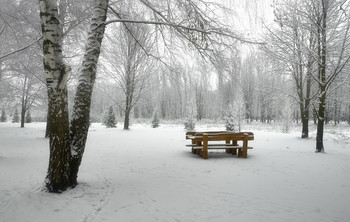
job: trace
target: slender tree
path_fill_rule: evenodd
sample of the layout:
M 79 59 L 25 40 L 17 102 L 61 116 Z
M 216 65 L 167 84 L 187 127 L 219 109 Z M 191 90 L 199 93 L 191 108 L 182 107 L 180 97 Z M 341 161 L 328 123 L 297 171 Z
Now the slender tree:
M 125 24 L 120 27 L 114 33 L 114 38 L 108 38 L 107 44 L 111 45 L 105 50 L 106 52 L 104 58 L 107 60 L 109 65 L 113 69 L 107 68 L 109 75 L 117 84 L 123 93 L 124 95 L 124 99 L 120 101 L 114 99 L 115 103 L 124 111 L 124 129 L 128 131 L 130 123 L 130 115 L 132 110 L 143 95 L 147 89 L 148 80 L 153 73 L 154 65 L 152 58 L 147 55 L 153 47 L 153 42 L 151 38 L 149 27 L 139 24 L 134 24 Z
M 290 76 L 294 84 L 294 88 L 293 92 L 284 91 L 285 93 L 295 99 L 298 105 L 302 124 L 302 129 L 301 138 L 308 138 L 309 134 L 309 116 L 311 96 L 312 75 L 314 71 L 315 60 L 312 55 L 315 51 L 315 36 L 309 27 L 311 27 L 309 19 L 302 12 L 305 8 L 300 0 L 286 1 L 282 1 L 276 2 L 274 7 L 275 21 L 278 25 L 275 29 L 268 29 L 269 33 L 268 45 L 263 48 L 266 51 L 277 60 L 284 63 L 286 68 L 286 71 Z
M 318 73 L 314 77 L 318 85 L 318 107 L 316 108 L 318 120 L 317 123 L 316 152 L 324 152 L 323 139 L 326 109 L 327 96 L 333 91 L 332 87 L 338 88 L 335 80 L 341 75 L 344 68 L 350 62 L 350 52 L 347 47 L 350 43 L 350 21 L 347 13 L 350 7 L 349 2 L 337 1 L 322 0 L 320 1 L 311 1 L 312 4 L 309 5 L 310 13 L 312 13 L 310 17 L 314 25 L 314 31 L 317 38 L 317 49 L 316 60 L 318 64 Z

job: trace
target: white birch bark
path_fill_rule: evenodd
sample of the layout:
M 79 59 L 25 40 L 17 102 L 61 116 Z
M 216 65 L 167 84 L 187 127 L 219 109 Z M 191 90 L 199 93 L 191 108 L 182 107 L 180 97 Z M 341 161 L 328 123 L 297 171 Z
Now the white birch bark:
M 69 130 L 68 109 L 66 81 L 69 70 L 69 68 L 63 64 L 62 57 L 62 31 L 60 22 L 58 16 L 57 4 L 56 0 L 39 0 L 41 21 L 43 38 L 43 60 L 47 86 L 49 103 L 48 110 L 48 115 L 50 130 L 50 144 L 50 154 L 48 171 L 45 183 L 49 192 L 60 192 L 66 189 L 70 186 L 69 177 L 69 163 L 70 157 L 68 137 Z
M 77 175 L 84 151 L 88 132 L 90 115 L 90 109 L 92 92 L 96 76 L 97 63 L 99 58 L 102 40 L 104 35 L 106 18 L 108 5 L 109 0 L 100 0 L 96 2 L 95 9 L 92 16 L 90 28 L 85 48 L 85 52 L 82 67 L 80 73 L 79 80 L 75 97 L 70 129 L 71 155 L 72 156 L 71 163 L 71 178 L 73 183 L 77 183 Z

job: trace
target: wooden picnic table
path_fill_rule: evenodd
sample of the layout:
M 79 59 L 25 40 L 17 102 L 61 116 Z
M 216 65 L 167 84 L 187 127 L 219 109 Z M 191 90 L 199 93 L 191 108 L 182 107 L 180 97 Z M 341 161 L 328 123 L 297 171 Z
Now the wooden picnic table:
M 233 155 L 237 155 L 238 150 L 238 157 L 247 158 L 247 153 L 248 149 L 252 149 L 252 147 L 248 147 L 248 140 L 254 140 L 254 134 L 251 132 L 239 132 L 239 133 L 228 131 L 209 131 L 207 132 L 186 132 L 186 139 L 191 140 L 191 144 L 185 145 L 192 148 L 192 153 L 199 154 L 202 158 L 207 159 L 208 157 L 208 150 L 213 149 L 225 149 L 226 153 L 230 153 Z M 241 145 L 239 145 L 238 141 L 241 141 Z

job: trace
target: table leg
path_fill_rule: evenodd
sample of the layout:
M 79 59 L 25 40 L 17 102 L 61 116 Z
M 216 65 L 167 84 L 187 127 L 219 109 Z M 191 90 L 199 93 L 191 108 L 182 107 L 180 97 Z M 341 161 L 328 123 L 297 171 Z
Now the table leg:
M 232 149 L 232 155 L 237 155 L 237 149 Z M 238 146 L 238 144 L 236 140 L 232 140 L 232 145 L 237 146 Z
M 203 148 L 202 155 L 201 157 L 205 159 L 208 159 L 208 135 L 203 135 Z
M 225 150 L 227 154 L 228 152 L 228 154 L 232 153 L 232 149 L 226 149 L 227 150 Z M 229 145 L 230 144 L 230 140 L 226 140 L 226 144 Z
M 247 158 L 248 142 L 248 135 L 244 135 L 243 143 L 243 147 L 239 152 L 239 156 L 245 158 Z

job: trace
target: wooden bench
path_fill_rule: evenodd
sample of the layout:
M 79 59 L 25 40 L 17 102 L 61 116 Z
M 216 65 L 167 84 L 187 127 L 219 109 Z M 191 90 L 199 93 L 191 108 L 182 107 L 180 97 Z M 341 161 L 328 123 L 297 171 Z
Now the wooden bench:
M 253 148 L 248 146 L 248 140 L 254 140 L 254 134 L 251 132 L 242 132 L 236 133 L 228 131 L 210 131 L 208 132 L 186 132 L 186 139 L 191 140 L 191 144 L 185 145 L 192 148 L 192 153 L 199 154 L 202 158 L 207 159 L 208 157 L 208 150 L 215 149 L 225 149 L 226 153 L 230 153 L 233 155 L 237 155 L 238 150 L 238 156 L 241 157 L 247 158 L 247 150 Z M 242 141 L 241 145 L 238 144 L 238 141 Z M 225 143 L 217 143 L 222 141 Z M 215 141 L 216 143 L 211 143 Z

